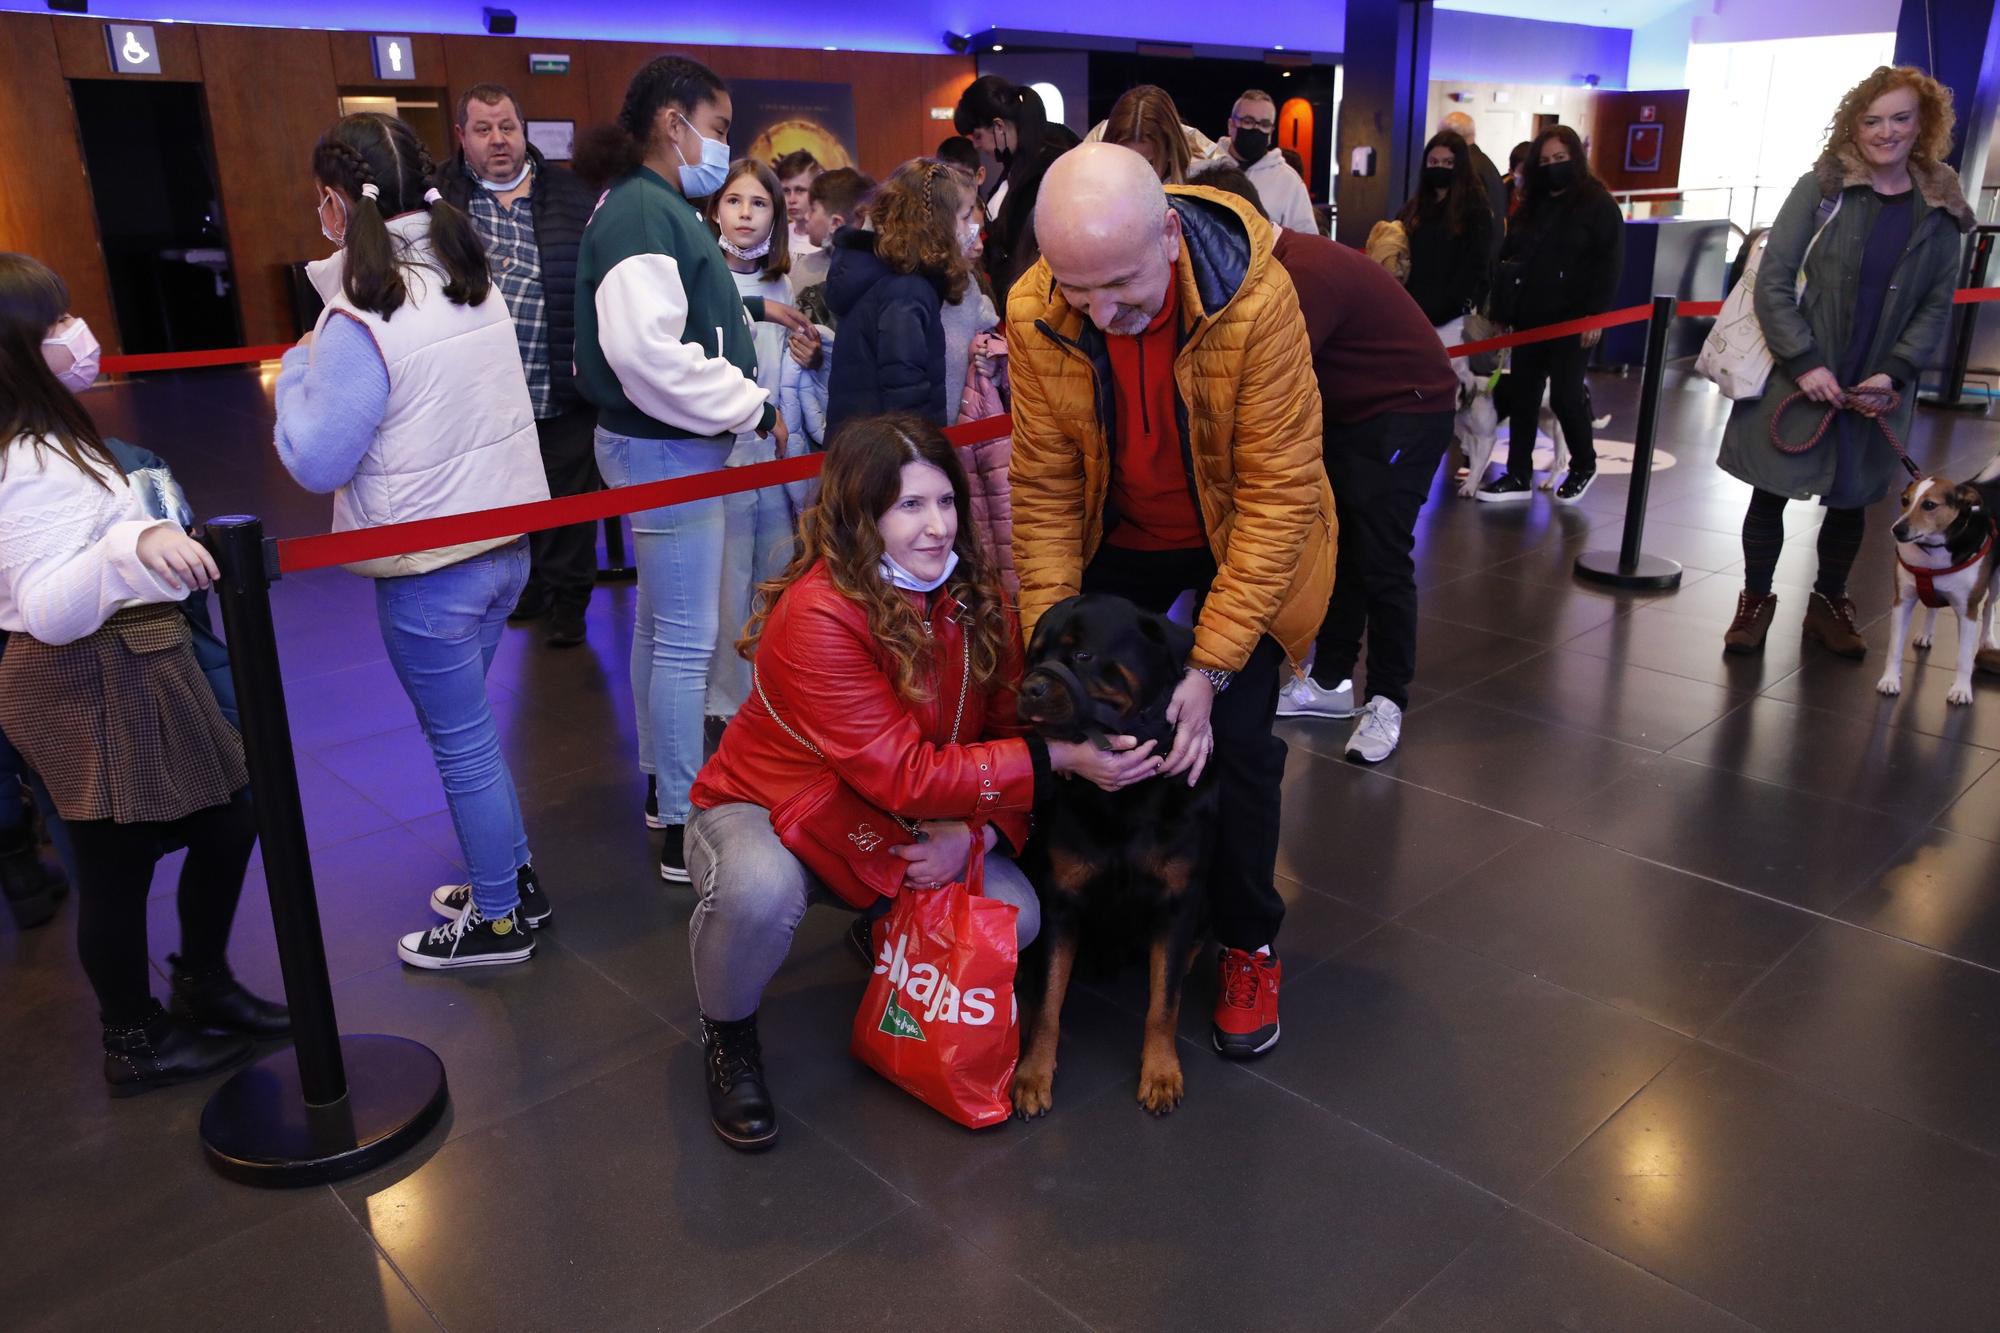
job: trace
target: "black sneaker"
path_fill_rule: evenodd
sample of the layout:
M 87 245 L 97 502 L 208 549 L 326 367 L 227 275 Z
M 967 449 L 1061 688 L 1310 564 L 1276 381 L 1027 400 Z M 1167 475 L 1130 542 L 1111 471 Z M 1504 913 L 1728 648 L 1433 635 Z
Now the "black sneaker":
M 517 624 L 531 622 L 542 618 L 549 610 L 549 600 L 546 593 L 532 585 L 524 590 L 516 605 L 507 618 L 509 622 Z
M 773 1145 L 779 1135 L 775 1108 L 766 1086 L 755 1015 L 735 1022 L 719 1023 L 701 1018 L 711 1125 L 728 1144 L 742 1151 L 760 1151 Z
M 531 864 L 518 869 L 517 878 L 520 900 L 518 911 L 524 923 L 531 929 L 540 929 L 552 916 L 552 907 Z M 430 901 L 438 914 L 448 920 L 455 920 L 462 915 L 471 901 L 471 884 L 443 885 L 434 891 Z
M 686 863 L 684 844 L 685 825 L 664 825 L 664 838 L 659 868 L 660 875 L 663 880 L 676 883 L 690 883 L 691 879 Z
M 557 605 L 551 608 L 548 617 L 548 627 L 543 641 L 550 647 L 563 648 L 583 645 L 587 640 L 585 616 L 585 606 Z
M 485 920 L 473 903 L 455 920 L 424 931 L 411 933 L 399 939 L 397 951 L 402 961 L 416 967 L 435 970 L 474 966 L 495 966 L 528 961 L 534 956 L 535 944 L 530 931 L 522 924 L 518 910 L 492 921 Z
M 645 821 L 647 828 L 657 830 L 666 828 L 667 824 L 660 818 L 657 795 L 657 778 L 649 774 L 647 778 L 647 791 L 644 808 Z
M 875 920 L 871 914 L 864 912 L 857 916 L 845 935 L 850 948 L 857 955 L 864 965 L 872 969 L 876 964 L 872 930 Z
M 1553 495 L 1556 504 L 1571 505 L 1578 503 L 1590 487 L 1595 477 L 1595 470 L 1584 472 L 1571 469 Z
M 1479 488 L 1474 497 L 1481 502 L 1496 503 L 1527 502 L 1532 496 L 1532 483 L 1516 477 L 1509 473 Z

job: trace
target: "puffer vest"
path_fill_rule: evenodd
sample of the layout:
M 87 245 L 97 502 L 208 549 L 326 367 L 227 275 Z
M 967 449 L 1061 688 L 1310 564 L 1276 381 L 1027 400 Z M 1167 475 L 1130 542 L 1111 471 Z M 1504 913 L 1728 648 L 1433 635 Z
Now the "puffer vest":
M 405 256 L 406 301 L 387 318 L 354 306 L 342 288 L 344 253 L 310 266 L 308 273 L 327 306 L 314 332 L 337 314 L 355 318 L 372 336 L 388 370 L 389 394 L 386 412 L 357 471 L 334 495 L 334 530 L 345 531 L 549 499 L 529 393 L 510 314 L 496 286 L 478 306 L 453 304 L 443 293 L 446 277 L 430 253 L 428 213 L 414 213 L 388 221 L 389 232 Z M 434 571 L 516 540 L 516 534 L 347 565 L 356 574 L 379 579 Z

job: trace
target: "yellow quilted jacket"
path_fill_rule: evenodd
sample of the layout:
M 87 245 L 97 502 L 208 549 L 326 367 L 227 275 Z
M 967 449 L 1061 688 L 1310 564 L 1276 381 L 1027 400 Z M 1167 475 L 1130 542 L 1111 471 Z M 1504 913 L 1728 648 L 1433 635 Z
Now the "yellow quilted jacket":
M 1218 571 L 1199 619 L 1191 665 L 1239 671 L 1265 633 L 1277 639 L 1296 665 L 1304 660 L 1326 612 L 1334 579 L 1337 519 L 1322 456 L 1321 406 L 1306 329 L 1292 281 L 1272 256 L 1273 230 L 1245 201 L 1210 188 L 1169 186 L 1170 204 L 1182 218 L 1183 246 L 1179 265 L 1181 328 L 1175 374 L 1182 406 L 1184 460 L 1191 470 L 1202 522 Z M 1082 573 L 1102 542 L 1104 510 L 1111 477 L 1109 363 L 1102 334 L 1058 292 L 1044 260 L 1019 279 L 1009 295 L 1007 329 L 1013 393 L 1014 438 L 1011 468 L 1013 539 L 1024 635 L 1057 602 L 1078 592 Z

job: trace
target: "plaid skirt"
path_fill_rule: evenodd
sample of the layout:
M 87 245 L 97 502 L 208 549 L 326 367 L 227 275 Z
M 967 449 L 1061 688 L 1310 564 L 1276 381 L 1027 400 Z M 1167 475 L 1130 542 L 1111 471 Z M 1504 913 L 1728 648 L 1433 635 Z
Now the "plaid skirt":
M 93 635 L 57 648 L 21 632 L 10 635 L 0 666 L 0 726 L 45 784 L 65 821 L 169 822 L 227 801 L 249 781 L 241 738 L 227 723 L 192 651 L 190 627 L 176 603 L 137 606 L 116 613 Z

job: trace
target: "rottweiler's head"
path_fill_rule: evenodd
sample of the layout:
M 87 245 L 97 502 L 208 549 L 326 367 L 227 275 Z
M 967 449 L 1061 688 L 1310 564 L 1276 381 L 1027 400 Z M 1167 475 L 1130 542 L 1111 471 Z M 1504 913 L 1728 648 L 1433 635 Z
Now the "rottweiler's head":
M 1096 733 L 1171 741 L 1171 727 L 1164 718 L 1167 701 L 1183 675 L 1195 639 L 1192 631 L 1158 614 L 1144 611 L 1123 597 L 1089 593 L 1063 600 L 1041 618 L 1029 647 L 1019 698 L 1020 717 L 1048 739 L 1079 740 Z

